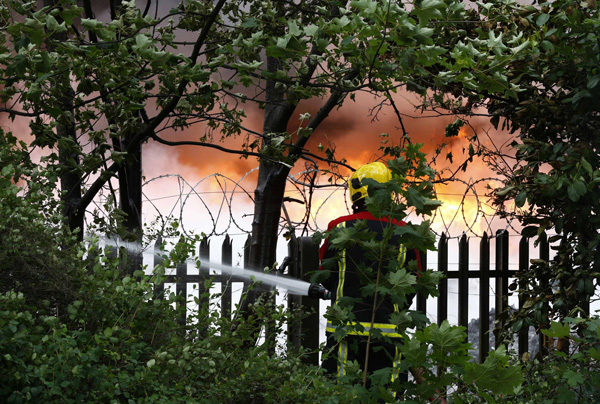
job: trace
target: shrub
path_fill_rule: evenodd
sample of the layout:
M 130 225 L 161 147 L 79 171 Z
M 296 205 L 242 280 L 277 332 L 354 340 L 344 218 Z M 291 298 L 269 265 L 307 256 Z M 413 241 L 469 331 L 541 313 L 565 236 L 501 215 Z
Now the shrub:
M 234 328 L 229 320 L 219 318 L 203 304 L 187 324 L 181 324 L 181 298 L 170 294 L 159 300 L 154 296 L 153 283 L 160 280 L 161 268 L 157 268 L 157 275 L 150 277 L 138 271 L 131 276 L 125 274 L 123 260 L 105 256 L 93 245 L 86 247 L 70 234 L 64 225 L 55 185 L 57 177 L 50 168 L 36 168 L 30 162 L 25 147 L 9 134 L 1 133 L 0 142 L 0 286 L 0 403 L 70 403 L 93 402 L 118 403 L 223 403 L 326 402 L 344 391 L 323 376 L 317 368 L 302 364 L 300 354 L 271 355 L 267 347 L 251 345 L 251 319 Z M 287 319 L 287 313 L 264 307 L 280 325 Z M 176 252 L 189 251 L 184 244 Z

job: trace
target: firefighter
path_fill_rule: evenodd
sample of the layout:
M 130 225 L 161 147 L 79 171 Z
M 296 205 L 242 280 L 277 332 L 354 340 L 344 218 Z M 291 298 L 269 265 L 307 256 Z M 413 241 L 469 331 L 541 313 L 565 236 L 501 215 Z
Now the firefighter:
M 375 262 L 369 262 L 368 255 L 358 244 L 351 245 L 341 251 L 336 251 L 330 246 L 328 238 L 320 248 L 321 270 L 328 271 L 328 278 L 323 282 L 323 286 L 331 291 L 333 304 L 338 303 L 344 298 L 354 298 L 352 306 L 353 321 L 345 326 L 346 335 L 339 343 L 334 337 L 337 325 L 328 320 L 326 331 L 328 356 L 321 365 L 326 371 L 339 377 L 345 376 L 348 362 L 356 360 L 362 370 L 368 354 L 367 374 L 371 374 L 375 371 L 387 367 L 392 367 L 391 381 L 398 379 L 406 381 L 407 375 L 399 372 L 400 355 L 395 343 L 400 341 L 401 336 L 389 319 L 392 313 L 408 308 L 412 301 L 413 296 L 408 296 L 403 308 L 392 302 L 389 296 L 378 295 L 376 302 L 374 294 L 363 296 L 361 289 L 369 283 L 375 283 L 376 271 L 372 269 L 377 266 Z M 381 240 L 384 228 L 388 226 L 405 226 L 404 222 L 386 218 L 375 218 L 366 208 L 367 186 L 361 182 L 367 177 L 380 183 L 388 182 L 391 178 L 391 172 L 384 163 L 374 162 L 361 167 L 349 178 L 348 187 L 352 203 L 353 214 L 335 219 L 329 223 L 328 230 L 338 227 L 351 228 L 362 222 L 375 238 Z M 400 266 L 405 267 L 410 261 L 415 260 L 420 274 L 421 266 L 418 251 L 403 247 L 394 236 L 391 241 Z M 369 331 L 372 327 L 378 329 L 385 338 L 371 338 L 367 347 Z M 381 265 L 384 275 L 387 270 L 387 265 Z

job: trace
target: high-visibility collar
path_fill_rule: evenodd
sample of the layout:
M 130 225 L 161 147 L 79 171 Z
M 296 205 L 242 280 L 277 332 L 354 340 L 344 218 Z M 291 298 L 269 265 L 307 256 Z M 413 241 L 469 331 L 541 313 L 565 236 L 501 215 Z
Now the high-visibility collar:
M 382 335 L 389 337 L 400 338 L 403 336 L 396 331 L 396 326 L 392 324 L 381 323 L 359 322 L 349 322 L 344 325 L 334 325 L 331 321 L 327 321 L 326 331 L 332 333 L 341 328 L 345 330 L 347 335 L 354 335 L 365 336 L 369 335 L 370 331 L 375 329 L 380 331 Z

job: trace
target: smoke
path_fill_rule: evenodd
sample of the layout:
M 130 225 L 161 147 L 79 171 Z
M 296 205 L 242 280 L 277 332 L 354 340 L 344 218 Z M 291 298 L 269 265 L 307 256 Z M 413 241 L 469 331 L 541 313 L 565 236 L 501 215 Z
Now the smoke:
M 455 117 L 421 113 L 415 106 L 416 98 L 409 93 L 400 91 L 393 96 L 402 116 L 402 123 L 391 107 L 378 108 L 383 100 L 366 93 L 357 93 L 355 101 L 347 98 L 341 108 L 333 110 L 311 136 L 306 146 L 310 152 L 325 157 L 320 146 L 334 150 L 336 159 L 346 159 L 350 166 L 357 168 L 382 156 L 380 149 L 384 140 L 398 145 L 406 133 L 413 143 L 424 143 L 423 151 L 431 158 L 442 144 L 446 144 L 437 161 L 437 168 L 445 173 L 454 172 L 468 155 L 469 137 L 476 131 L 481 141 L 492 148 L 491 137 L 497 145 L 505 144 L 510 135 L 492 129 L 486 117 L 469 119 L 472 127 L 464 128 L 457 137 L 446 138 L 444 134 L 446 125 L 454 121 Z M 255 186 L 258 162 L 256 157 L 240 158 L 239 154 L 227 153 L 210 147 L 188 146 L 169 147 L 150 141 L 143 148 L 144 176 L 149 179 L 166 174 L 179 174 L 193 184 L 217 172 L 231 179 L 227 189 L 234 188 L 233 182 L 243 180 L 240 185 L 251 193 Z M 449 209 L 453 206 L 461 206 L 465 192 L 472 196 L 465 197 L 466 216 L 477 218 L 482 203 L 471 203 L 474 193 L 483 196 L 486 191 L 481 186 L 471 188 L 469 180 L 496 175 L 483 161 L 475 159 L 469 166 L 468 171 L 459 173 L 464 182 L 438 186 L 439 193 L 449 210 L 456 212 L 458 208 Z M 300 124 L 300 114 L 308 113 L 313 117 L 324 103 L 325 99 L 313 99 L 301 102 L 287 130 L 293 134 Z M 197 141 L 206 134 L 207 128 L 202 124 L 195 124 L 185 131 L 160 133 L 167 140 Z M 243 106 L 247 116 L 243 125 L 254 131 L 262 133 L 264 112 L 254 104 L 249 103 Z M 20 139 L 28 139 L 30 132 L 26 118 L 9 123 L 6 117 L 0 117 L 0 124 L 11 129 Z M 327 190 L 315 197 L 316 202 L 336 207 L 320 211 L 325 215 L 343 210 L 345 204 L 342 197 L 336 197 L 334 204 Z M 245 133 L 237 137 L 221 138 L 217 132 L 214 136 L 214 143 L 229 150 L 239 150 L 247 139 Z M 151 2 L 150 14 L 163 14 L 176 4 L 177 0 Z M 95 17 L 105 21 L 109 18 L 108 0 L 94 2 Z M 206 181 L 193 190 L 201 193 L 223 190 L 223 182 Z M 151 197 L 162 197 L 167 187 L 152 181 L 144 191 Z M 222 197 L 217 193 L 206 199 L 218 204 Z M 142 10 L 146 8 L 147 1 L 141 0 L 136 2 Z M 297 173 L 304 168 L 299 163 L 292 173 Z M 176 187 L 169 187 L 169 194 L 180 190 Z M 381 137 L 382 132 L 388 134 L 386 138 Z M 451 153 L 452 161 L 445 159 Z M 342 169 L 342 175 L 350 172 Z M 490 140 L 485 134 L 489 130 Z M 254 135 L 249 135 L 252 142 Z
M 357 94 L 356 101 L 347 100 L 341 108 L 334 110 L 312 134 L 306 147 L 311 152 L 326 157 L 319 147 L 335 149 L 335 155 L 338 159 L 345 158 L 350 166 L 357 168 L 382 156 L 380 149 L 383 140 L 398 144 L 404 136 L 402 126 L 413 143 L 423 143 L 423 150 L 430 160 L 441 149 L 435 167 L 445 177 L 455 172 L 468 157 L 470 139 L 476 132 L 481 143 L 493 148 L 492 139 L 496 145 L 505 145 L 511 136 L 504 132 L 492 130 L 489 120 L 484 116 L 469 119 L 469 125 L 464 126 L 456 137 L 445 137 L 445 127 L 457 117 L 428 114 L 423 114 L 414 107 L 416 100 L 408 93 L 398 93 L 394 100 L 402 115 L 402 125 L 391 107 L 376 109 L 381 100 L 367 94 Z M 498 176 L 484 161 L 475 157 L 465 172 L 458 170 L 458 181 L 436 185 L 437 196 L 445 202 L 438 214 L 441 230 L 464 231 L 465 226 L 479 233 L 487 226 L 482 217 L 493 213 L 493 209 L 486 205 L 489 181 L 475 182 L 481 178 Z M 171 169 L 191 178 L 202 178 L 218 172 L 236 181 L 258 166 L 257 158 L 240 159 L 239 156 L 204 147 L 170 147 L 156 146 L 148 150 L 148 154 L 158 153 L 172 161 L 169 165 Z M 321 229 L 331 217 L 347 213 L 349 208 L 342 189 L 316 190 L 314 197 L 312 220 Z M 300 104 L 288 127 L 289 133 L 294 133 L 302 123 L 299 115 L 307 113 L 314 116 L 325 100 L 309 100 Z M 252 104 L 244 105 L 248 117 L 243 124 L 257 132 L 262 132 L 263 112 Z M 196 125 L 193 129 L 172 135 L 174 138 L 193 140 L 204 134 L 202 126 Z M 293 221 L 298 220 L 305 214 L 305 206 L 290 203 L 288 209 Z M 242 137 L 220 139 L 218 144 L 231 149 L 239 149 Z M 254 189 L 256 176 L 255 172 L 244 180 L 244 188 L 250 192 Z M 205 190 L 218 190 L 220 185 L 207 182 Z M 291 172 L 296 175 L 305 168 L 300 162 Z M 294 189 L 289 189 L 290 196 L 295 196 Z M 389 137 L 381 138 L 381 133 L 387 133 Z M 348 169 L 341 174 L 349 174 Z

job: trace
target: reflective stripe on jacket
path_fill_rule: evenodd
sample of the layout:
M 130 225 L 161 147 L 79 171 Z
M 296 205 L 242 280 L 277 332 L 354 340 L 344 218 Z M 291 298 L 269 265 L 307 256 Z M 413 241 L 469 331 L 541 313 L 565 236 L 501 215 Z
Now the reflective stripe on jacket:
M 354 304 L 353 311 L 356 323 L 360 323 L 365 330 L 370 330 L 371 326 L 373 302 L 372 296 L 362 297 L 361 288 L 366 285 L 365 274 L 361 268 L 368 267 L 368 263 L 363 251 L 359 246 L 352 245 L 336 253 L 329 247 L 329 240 L 325 240 L 320 250 L 321 263 L 326 258 L 337 257 L 336 264 L 329 262 L 330 266 L 326 269 L 330 271 L 330 277 L 323 282 L 324 286 L 334 293 L 334 302 L 339 302 L 342 297 L 361 298 Z M 350 215 L 341 217 L 331 222 L 328 227 L 329 231 L 335 227 L 353 227 L 356 222 L 365 220 L 368 230 L 374 232 L 375 237 L 380 237 L 385 227 L 390 224 L 400 226 L 406 225 L 401 221 L 391 221 L 386 218 L 376 218 L 370 213 L 365 211 Z M 389 297 L 383 297 L 377 301 L 377 310 L 375 314 L 374 328 L 378 328 L 384 334 L 391 337 L 399 337 L 393 324 L 389 324 L 389 316 L 393 313 L 405 308 L 392 303 Z M 417 273 L 419 277 L 421 268 L 418 252 L 413 249 L 408 249 L 397 241 L 398 237 L 394 236 L 390 242 L 392 246 L 396 243 L 398 250 L 397 260 L 402 268 L 409 260 L 416 260 L 419 272 Z M 349 327 L 348 335 L 368 335 L 368 331 L 357 331 L 352 329 L 356 327 Z M 330 322 L 327 327 L 328 333 L 336 330 Z

